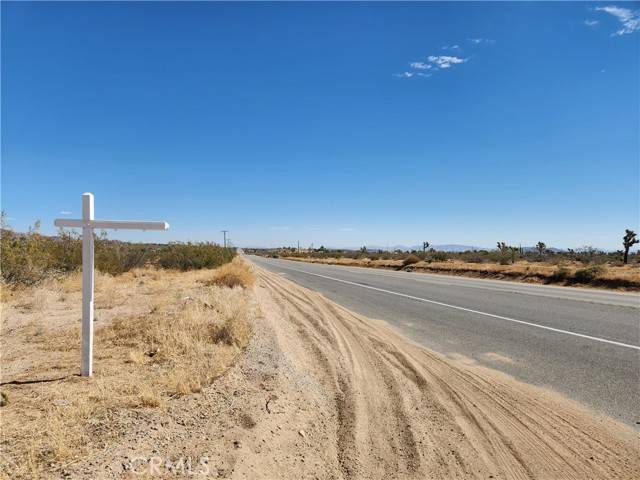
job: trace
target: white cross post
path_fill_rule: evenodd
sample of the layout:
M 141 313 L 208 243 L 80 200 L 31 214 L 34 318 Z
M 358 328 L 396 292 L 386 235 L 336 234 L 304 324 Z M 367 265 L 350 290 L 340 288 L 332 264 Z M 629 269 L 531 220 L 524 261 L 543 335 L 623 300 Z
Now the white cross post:
M 93 233 L 94 229 L 127 229 L 150 230 L 165 230 L 169 229 L 169 224 L 165 222 L 94 220 L 94 197 L 92 193 L 82 193 L 82 219 L 55 219 L 54 224 L 59 227 L 82 228 L 82 275 L 83 279 L 82 290 L 82 343 L 81 376 L 92 376 L 93 329 L 94 308 L 94 238 Z

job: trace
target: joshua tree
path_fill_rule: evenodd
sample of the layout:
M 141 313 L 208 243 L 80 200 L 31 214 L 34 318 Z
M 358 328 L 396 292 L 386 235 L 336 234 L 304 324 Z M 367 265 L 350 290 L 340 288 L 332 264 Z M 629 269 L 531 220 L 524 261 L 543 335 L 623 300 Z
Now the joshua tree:
M 536 244 L 536 248 L 540 256 L 542 257 L 545 252 L 546 248 L 546 244 L 544 242 L 540 241 Z
M 430 245 L 430 243 L 426 241 L 424 241 L 423 244 L 423 255 L 427 253 L 426 252 Z
M 519 247 L 509 246 L 511 247 L 507 247 L 511 255 L 511 262 L 512 264 L 515 263 L 516 258 L 519 253 L 521 253 L 521 249 Z
M 640 240 L 636 239 L 637 235 L 633 230 L 626 229 L 625 234 L 623 238 L 624 253 L 623 260 L 624 264 L 628 264 L 628 257 L 629 249 L 634 245 L 640 243 Z
M 503 242 L 497 242 L 497 248 L 500 252 L 501 256 L 501 264 L 507 264 L 509 256 L 510 257 L 511 263 L 515 263 L 516 257 L 520 251 L 519 247 L 510 246 Z

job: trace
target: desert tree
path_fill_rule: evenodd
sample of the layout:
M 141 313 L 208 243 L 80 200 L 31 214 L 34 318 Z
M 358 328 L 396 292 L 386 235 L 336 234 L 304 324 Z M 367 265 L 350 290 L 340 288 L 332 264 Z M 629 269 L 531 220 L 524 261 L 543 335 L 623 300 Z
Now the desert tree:
M 546 245 L 544 242 L 540 241 L 535 246 L 537 250 L 540 257 L 542 257 L 544 254 L 546 249 Z
M 497 242 L 497 248 L 500 253 L 501 259 L 501 264 L 507 264 L 509 259 L 513 265 L 517 257 L 520 252 L 520 248 L 518 247 L 508 245 L 504 242 Z
M 625 234 L 623 238 L 624 253 L 623 258 L 623 263 L 626 264 L 628 263 L 628 254 L 630 249 L 636 244 L 640 243 L 640 240 L 636 239 L 637 235 L 633 230 L 626 229 Z
M 430 244 L 428 241 L 423 241 L 423 255 L 425 255 L 428 248 L 429 248 Z
M 514 264 L 519 253 L 520 255 L 521 253 L 521 248 L 519 247 L 511 246 L 507 248 L 510 253 L 511 257 L 511 263 Z

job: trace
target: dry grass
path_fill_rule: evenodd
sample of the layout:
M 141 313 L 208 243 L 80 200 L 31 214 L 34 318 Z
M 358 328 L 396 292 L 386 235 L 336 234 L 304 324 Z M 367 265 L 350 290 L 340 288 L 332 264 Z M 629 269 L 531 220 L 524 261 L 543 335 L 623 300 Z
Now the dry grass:
M 95 286 L 96 290 L 95 295 L 95 304 L 102 309 L 110 309 L 116 307 L 123 299 L 122 290 L 123 286 L 120 280 L 120 277 L 115 277 L 111 275 L 97 272 L 95 274 Z
M 233 261 L 215 270 L 213 277 L 208 282 L 209 285 L 225 286 L 231 288 L 239 286 L 246 288 L 253 285 L 255 278 L 248 265 L 241 258 L 236 257 Z
M 258 314 L 252 290 L 206 285 L 217 272 L 204 270 L 183 273 L 138 269 L 114 278 L 102 274 L 96 281 L 96 304 L 97 316 L 94 358 L 95 375 L 90 379 L 78 377 L 80 296 L 76 278 L 68 278 L 29 290 L 13 297 L 3 308 L 1 348 L 3 358 L 2 381 L 60 380 L 18 385 L 6 383 L 0 387 L 8 396 L 9 404 L 0 411 L 2 426 L 0 441 L 0 473 L 15 478 L 35 478 L 61 471 L 64 465 L 114 442 L 121 427 L 115 419 L 132 409 L 168 409 L 173 398 L 200 391 L 226 370 L 250 340 L 252 319 Z M 252 272 L 236 261 L 230 271 L 241 272 L 243 285 L 252 284 Z M 30 324 L 35 317 L 46 318 L 45 327 L 36 332 Z
M 636 265 L 607 265 L 600 268 L 591 269 L 580 262 L 568 262 L 558 265 L 520 261 L 507 265 L 501 265 L 497 263 L 473 263 L 456 260 L 449 260 L 441 262 L 428 262 L 422 261 L 414 263 L 409 266 L 403 264 L 403 260 L 373 260 L 366 258 L 359 259 L 349 258 L 314 258 L 286 257 L 291 260 L 325 264 L 394 269 L 404 269 L 433 273 L 489 278 L 516 280 L 534 283 L 551 283 L 625 289 L 632 290 L 640 290 L 640 268 Z

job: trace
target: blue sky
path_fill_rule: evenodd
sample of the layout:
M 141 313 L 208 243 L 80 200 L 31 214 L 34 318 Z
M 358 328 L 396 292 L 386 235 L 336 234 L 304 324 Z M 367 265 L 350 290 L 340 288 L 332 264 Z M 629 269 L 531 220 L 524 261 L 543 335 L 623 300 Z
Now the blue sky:
M 135 240 L 221 240 L 220 229 L 228 229 L 235 245 L 325 244 L 333 246 L 458 243 L 493 247 L 497 241 L 530 246 L 539 240 L 560 248 L 587 245 L 618 249 L 624 228 L 639 228 L 639 3 L 406 3 L 402 4 L 218 3 L 2 3 L 2 207 L 18 231 L 41 218 L 44 232 L 53 232 L 53 218 L 79 216 L 81 192 L 95 193 L 98 219 L 168 220 L 169 232 L 114 232 L 111 237 Z

